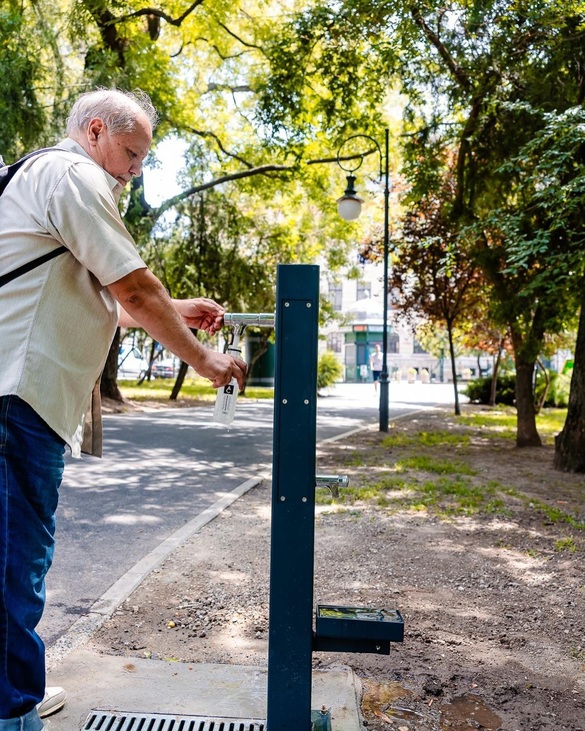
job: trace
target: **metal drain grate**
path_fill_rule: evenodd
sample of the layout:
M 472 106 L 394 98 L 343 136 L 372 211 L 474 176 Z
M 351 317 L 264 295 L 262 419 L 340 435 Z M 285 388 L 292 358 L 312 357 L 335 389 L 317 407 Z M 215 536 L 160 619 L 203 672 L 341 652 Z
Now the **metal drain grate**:
M 187 716 L 164 714 L 131 713 L 91 710 L 81 731 L 265 731 L 265 722 L 256 720 L 210 717 Z

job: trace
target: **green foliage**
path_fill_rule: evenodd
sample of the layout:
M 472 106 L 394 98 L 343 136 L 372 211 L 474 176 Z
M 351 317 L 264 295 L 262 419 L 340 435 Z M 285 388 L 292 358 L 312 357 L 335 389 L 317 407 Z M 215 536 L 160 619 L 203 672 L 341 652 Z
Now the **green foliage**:
M 357 450 L 353 450 L 348 454 L 344 456 L 343 462 L 344 466 L 350 466 L 359 467 L 364 465 L 364 455 Z
M 0 110 L 2 121 L 0 128 L 0 152 L 5 158 L 5 162 L 12 162 L 39 139 L 43 139 L 44 127 L 47 121 L 42 96 L 39 92 L 39 83 L 43 76 L 42 56 L 39 52 L 40 29 L 31 27 L 23 7 L 15 2 L 4 2 L 0 8 Z
M 585 531 L 585 522 L 579 517 L 520 492 L 516 488 L 505 485 L 496 480 L 483 481 L 475 470 L 471 475 L 456 472 L 451 476 L 443 476 L 433 480 L 419 480 L 413 477 L 393 474 L 374 481 L 368 480 L 364 485 L 353 485 L 350 489 L 341 489 L 338 498 L 333 498 L 329 492 L 322 489 L 318 490 L 317 499 L 318 504 L 338 503 L 349 507 L 357 502 L 364 503 L 371 502 L 391 510 L 404 508 L 417 512 L 425 511 L 446 519 L 461 515 L 499 515 L 509 517 L 513 516 L 513 503 L 518 500 L 534 512 L 534 516 L 549 523 L 565 525 L 576 531 Z M 564 537 L 555 542 L 555 550 L 574 552 L 577 548 L 574 538 Z M 468 479 L 477 475 L 477 480 Z M 366 460 L 365 465 L 371 464 Z
M 273 311 L 274 269 L 266 265 L 275 258 L 278 247 L 274 239 L 262 236 L 263 232 L 222 192 L 210 191 L 204 196 L 183 201 L 176 207 L 176 215 L 170 224 L 160 225 L 141 247 L 147 263 L 155 270 L 174 297 L 205 296 L 216 300 L 232 311 Z
M 447 329 L 441 323 L 431 322 L 424 322 L 416 327 L 416 339 L 424 351 L 436 358 L 444 358 L 449 352 L 449 337 Z M 453 334 L 454 349 L 456 356 L 461 355 L 462 349 L 460 345 L 460 334 L 454 327 Z
M 555 550 L 560 552 L 567 551 L 571 553 L 575 553 L 577 549 L 577 545 L 572 537 L 563 537 L 565 538 L 558 539 L 555 543 Z
M 460 514 L 469 515 L 480 512 L 489 513 L 504 513 L 504 504 L 502 500 L 495 497 L 496 491 L 493 485 L 474 485 L 461 478 L 449 479 L 443 478 L 436 481 L 425 482 L 421 487 L 421 494 L 417 496 L 418 504 L 423 504 L 427 509 L 432 507 L 439 512 L 445 515 L 456 515 Z
M 419 431 L 416 435 L 410 435 L 401 433 L 393 434 L 383 438 L 382 443 L 383 446 L 391 449 L 396 447 L 419 446 L 427 446 L 446 445 L 463 446 L 468 445 L 470 440 L 469 435 L 449 432 L 445 430 L 438 430 L 430 432 Z
M 569 403 L 569 397 L 571 382 L 571 373 L 562 373 L 552 372 L 550 375 L 551 381 L 547 397 L 544 404 L 547 407 L 566 408 Z
M 535 397 L 538 403 L 546 393 L 546 397 L 542 406 L 549 407 L 565 408 L 568 407 L 571 378 L 570 374 L 561 374 L 553 371 L 548 373 L 549 382 L 547 390 L 546 380 L 541 370 L 539 370 L 536 377 L 535 392 Z
M 550 383 L 548 393 L 543 406 L 548 407 L 562 408 L 567 406 L 570 386 L 570 375 L 549 372 Z M 462 392 L 469 398 L 471 403 L 488 405 L 490 401 L 492 382 L 492 375 L 472 380 L 466 385 Z M 497 378 L 496 397 L 496 404 L 511 406 L 516 404 L 515 389 L 515 376 L 511 374 L 502 374 Z M 545 381 L 540 371 L 537 376 L 535 388 L 535 398 L 538 400 L 545 390 Z
M 462 392 L 468 397 L 471 403 L 488 405 L 490 401 L 493 376 L 478 378 L 468 382 Z M 495 403 L 503 405 L 513 406 L 516 400 L 515 391 L 515 376 L 512 374 L 502 374 L 497 378 Z
M 484 311 L 503 333 L 509 330 L 521 386 L 517 393 L 519 445 L 539 443 L 534 423 L 534 394 L 530 393 L 532 366 L 543 349 L 546 335 L 563 331 L 574 314 L 582 284 L 583 258 L 573 254 L 582 248 L 582 216 L 575 213 L 582 204 L 583 125 L 574 109 L 582 112 L 582 81 L 574 59 L 581 56 L 582 9 L 569 0 L 556 3 L 516 4 L 455 2 L 447 6 L 434 1 L 412 6 L 409 21 L 399 22 L 398 35 L 405 60 L 402 73 L 408 98 L 407 117 L 410 132 L 405 143 L 405 173 L 410 183 L 409 198 L 417 225 L 425 202 L 431 199 L 443 212 L 441 221 L 449 236 L 442 236 L 443 243 L 470 253 L 489 289 L 482 302 Z M 464 317 L 473 322 L 481 319 L 473 308 L 467 308 Z
M 581 531 L 585 531 L 585 520 L 581 519 L 578 515 L 572 515 L 557 507 L 544 502 L 545 501 L 525 497 L 524 500 L 529 502 L 530 506 L 545 516 L 547 521 L 554 524 L 560 523 L 569 525 L 573 529 Z
M 319 489 L 316 500 L 320 504 L 330 504 L 334 502 L 344 505 L 353 505 L 357 502 L 362 503 L 372 502 L 378 506 L 393 510 L 404 508 L 418 512 L 427 511 L 445 518 L 459 515 L 490 514 L 508 515 L 510 511 L 506 507 L 501 495 L 502 487 L 494 482 L 475 484 L 457 474 L 455 477 L 441 477 L 437 479 L 418 482 L 414 480 L 394 477 L 388 478 L 361 486 L 354 486 L 340 491 L 339 497 L 335 499 L 327 492 Z
M 516 417 L 513 409 L 499 409 L 472 413 L 456 418 L 446 426 L 440 421 L 428 424 L 428 428 L 412 434 L 409 427 L 369 444 L 370 448 L 354 448 L 355 454 L 360 456 L 360 461 L 344 460 L 345 450 L 338 457 L 348 466 L 356 466 L 350 489 L 341 489 L 335 498 L 327 492 L 318 490 L 318 503 L 349 507 L 358 503 L 366 511 L 369 505 L 381 507 L 389 511 L 406 510 L 451 520 L 458 516 L 502 516 L 513 519 L 518 510 L 523 512 L 523 520 L 533 520 L 541 524 L 565 526 L 575 531 L 585 531 L 585 522 L 580 514 L 577 500 L 574 512 L 558 507 L 554 485 L 550 485 L 551 501 L 535 497 L 533 489 L 526 493 L 513 484 L 507 484 L 489 478 L 490 469 L 488 456 L 493 438 L 500 438 L 513 429 Z M 558 430 L 565 412 L 561 410 L 543 410 L 539 416 L 539 429 L 551 434 Z M 474 444 L 467 462 L 449 457 L 457 454 L 458 442 L 449 439 L 454 430 Z M 561 536 L 554 548 L 560 552 L 577 550 L 577 541 L 569 536 Z M 518 484 L 531 486 L 525 478 L 524 472 L 531 469 L 529 460 L 524 460 L 523 467 L 519 467 L 522 478 Z M 386 462 L 388 448 L 396 451 L 395 462 Z M 535 466 L 533 475 L 539 471 Z
M 516 411 L 510 406 L 506 411 L 501 409 L 485 411 L 458 417 L 458 422 L 465 425 L 472 426 L 481 430 L 482 438 L 513 438 L 517 418 Z M 536 419 L 539 431 L 544 436 L 551 439 L 562 429 L 567 413 L 566 409 L 549 408 L 541 409 Z
M 138 0 L 55 0 L 24 0 L 21 4 L 10 0 L 0 9 L 0 108 L 4 122 L 0 134 L 0 151 L 9 162 L 27 149 L 57 141 L 63 134 L 63 121 L 75 95 L 98 85 L 126 89 L 141 88 L 150 95 L 161 117 L 154 144 L 171 135 L 189 142 L 181 193 L 154 206 L 149 202 L 149 190 L 137 187 L 124 198 L 125 220 L 149 264 L 176 295 L 208 294 L 233 308 L 270 309 L 273 301 L 274 275 L 278 263 L 315 261 L 322 254 L 333 269 L 346 265 L 348 248 L 353 238 L 352 228 L 340 223 L 334 210 L 329 171 L 333 160 L 321 166 L 301 167 L 303 156 L 313 142 L 317 157 L 327 151 L 327 141 L 313 121 L 297 147 L 267 134 L 268 128 L 258 124 L 257 97 L 269 72 L 267 52 L 280 38 L 279 27 L 291 17 L 276 3 L 264 3 L 242 12 L 240 5 L 220 0 L 211 6 L 201 3 L 166 2 L 161 9 L 147 8 Z M 274 168 L 257 175 L 256 169 Z
M 311 129 L 316 125 L 329 134 L 343 134 L 356 129 L 371 131 L 380 117 L 380 106 L 387 92 L 388 73 L 395 62 L 395 51 L 390 44 L 384 43 L 383 27 L 387 19 L 385 8 L 369 2 L 361 6 L 342 2 L 333 7 L 325 1 L 303 5 L 278 31 L 264 48 L 270 64 L 270 72 L 262 84 L 258 112 L 259 118 L 274 137 L 299 142 L 311 133 Z
M 475 470 L 465 463 L 460 461 L 448 459 L 439 459 L 431 457 L 428 455 L 420 455 L 398 460 L 395 465 L 400 471 L 409 470 L 417 470 L 441 474 L 459 474 L 472 475 L 476 474 Z
M 333 385 L 335 382 L 340 380 L 342 375 L 342 366 L 332 351 L 325 351 L 319 356 L 317 368 L 317 390 L 323 389 Z
M 499 433 L 503 430 L 513 430 L 515 424 L 516 416 L 514 409 L 508 409 L 504 411 L 498 410 L 483 411 L 479 413 L 474 413 L 458 417 L 457 422 L 466 425 L 491 430 L 495 433 Z

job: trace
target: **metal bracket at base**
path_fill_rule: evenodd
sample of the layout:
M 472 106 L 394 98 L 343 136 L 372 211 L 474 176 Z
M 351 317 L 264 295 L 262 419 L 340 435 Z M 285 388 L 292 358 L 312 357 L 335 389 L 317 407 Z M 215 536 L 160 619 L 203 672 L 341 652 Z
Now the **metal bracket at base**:
M 313 636 L 313 651 L 376 653 L 388 655 L 390 651 L 390 642 L 402 642 L 404 637 L 404 621 L 399 611 L 394 609 L 362 607 L 348 607 L 328 605 L 318 605 L 316 615 L 316 630 Z
M 313 651 L 356 653 L 366 653 L 382 655 L 390 655 L 390 641 L 363 640 L 342 638 L 337 638 L 321 637 L 314 635 L 313 640 Z

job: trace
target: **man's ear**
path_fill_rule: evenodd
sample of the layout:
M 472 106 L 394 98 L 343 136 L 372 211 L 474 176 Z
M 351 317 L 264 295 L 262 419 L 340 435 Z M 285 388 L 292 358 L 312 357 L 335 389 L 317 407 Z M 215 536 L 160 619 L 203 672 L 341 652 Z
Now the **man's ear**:
M 104 122 L 99 118 L 95 118 L 90 121 L 87 130 L 87 136 L 90 146 L 96 146 L 100 135 L 104 132 L 106 128 Z

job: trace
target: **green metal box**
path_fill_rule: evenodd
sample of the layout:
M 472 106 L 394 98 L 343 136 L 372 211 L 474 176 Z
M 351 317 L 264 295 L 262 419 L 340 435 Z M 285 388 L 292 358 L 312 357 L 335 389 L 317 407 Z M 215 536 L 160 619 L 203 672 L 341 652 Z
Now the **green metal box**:
M 404 637 L 404 620 L 399 611 L 394 609 L 359 607 L 344 607 L 328 605 L 318 605 L 316 616 L 316 637 L 355 640 L 368 640 L 376 642 L 402 642 Z

